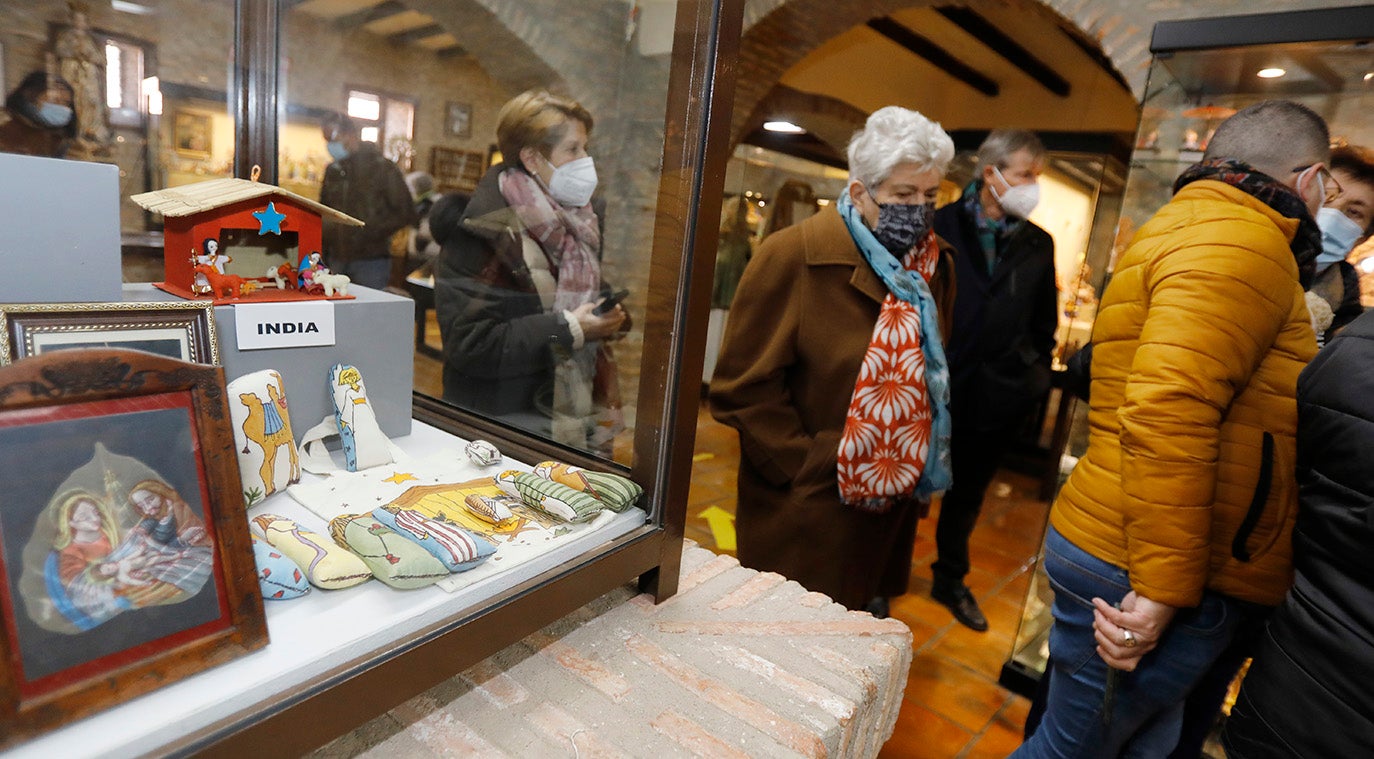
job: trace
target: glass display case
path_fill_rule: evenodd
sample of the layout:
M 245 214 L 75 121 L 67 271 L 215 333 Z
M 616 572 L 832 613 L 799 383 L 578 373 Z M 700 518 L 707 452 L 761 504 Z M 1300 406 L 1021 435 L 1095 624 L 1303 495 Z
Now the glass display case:
M 92 96 L 76 105 L 91 112 L 90 155 L 67 154 L 69 160 L 103 160 L 120 166 L 126 282 L 147 282 L 160 277 L 161 220 L 126 202 L 129 194 L 213 178 L 251 176 L 314 199 L 332 158 L 320 122 L 331 112 L 345 112 L 362 126 L 362 135 L 404 174 L 425 170 L 451 194 L 470 192 L 476 179 L 501 164 L 496 131 L 501 107 L 524 91 L 545 91 L 580 102 L 595 119 L 587 149 L 598 167 L 602 279 L 626 290 L 627 328 L 615 342 L 620 414 L 604 446 L 570 442 L 527 420 L 448 400 L 440 379 L 447 351 L 415 351 L 412 443 L 423 450 L 450 436 L 491 441 L 509 458 L 529 463 L 550 459 L 625 474 L 644 487 L 641 522 L 532 565 L 534 569 L 471 594 L 413 591 L 414 606 L 391 599 L 368 607 L 385 630 L 350 650 L 317 649 L 300 638 L 281 634 L 269 644 L 322 664 L 288 694 L 241 699 L 219 717 L 142 742 L 138 753 L 299 754 L 404 701 L 616 587 L 632 581 L 661 601 L 676 592 L 714 259 L 728 144 L 734 56 L 741 34 L 744 0 L 667 0 L 655 2 L 533 0 L 516 4 L 307 0 L 238 0 L 232 3 L 172 0 L 154 5 L 92 6 L 79 22 L 105 68 L 115 67 L 128 98 L 115 103 L 115 76 L 91 79 Z M 0 8 L 0 49 L 6 53 L 6 91 L 29 69 L 41 69 L 55 39 L 78 24 L 61 0 L 30 0 Z M 425 263 L 392 250 L 392 289 L 435 286 L 416 271 Z M 210 669 L 182 685 L 213 689 Z M 324 602 L 326 616 L 350 591 L 338 591 Z M 434 318 L 417 311 L 420 342 Z M 142 266 L 144 248 L 156 252 L 156 268 Z M 268 634 L 283 615 L 269 610 Z
M 1102 263 L 1094 266 L 1093 289 L 1100 296 L 1118 257 L 1139 227 L 1170 199 L 1175 177 L 1201 158 L 1214 128 L 1237 110 L 1266 99 L 1284 98 L 1307 105 L 1327 120 L 1333 140 L 1359 146 L 1374 146 L 1374 124 L 1366 117 L 1374 102 L 1374 8 L 1360 7 L 1157 23 L 1150 48 L 1153 54 L 1115 235 L 1095 233 L 1091 255 Z M 1003 667 L 1002 684 L 1030 696 L 1047 663 L 1052 591 L 1038 566 L 1030 583 L 1011 657 Z M 1059 482 L 1064 481 L 1087 445 L 1087 408 L 1081 400 L 1070 410 L 1066 445 L 1059 465 Z M 1366 244 L 1351 253 L 1352 264 L 1369 256 L 1373 247 Z

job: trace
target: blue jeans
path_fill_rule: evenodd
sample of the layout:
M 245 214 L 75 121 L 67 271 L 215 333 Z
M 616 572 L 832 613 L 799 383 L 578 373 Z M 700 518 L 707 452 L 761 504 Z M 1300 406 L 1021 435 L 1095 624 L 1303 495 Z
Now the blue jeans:
M 1166 757 L 1178 741 L 1185 699 L 1212 662 L 1225 651 L 1241 619 L 1236 600 L 1207 590 L 1198 607 L 1179 610 L 1157 647 L 1142 659 L 1134 672 L 1117 672 L 1116 696 L 1109 721 L 1103 716 L 1108 666 L 1097 654 L 1093 631 L 1093 597 L 1117 604 L 1131 590 L 1127 572 L 1076 547 L 1051 527 L 1047 533 L 1044 566 L 1054 593 L 1053 622 L 1049 640 L 1052 675 L 1043 720 L 1034 734 L 1011 757 L 1074 759 L 1132 757 L 1155 759 Z

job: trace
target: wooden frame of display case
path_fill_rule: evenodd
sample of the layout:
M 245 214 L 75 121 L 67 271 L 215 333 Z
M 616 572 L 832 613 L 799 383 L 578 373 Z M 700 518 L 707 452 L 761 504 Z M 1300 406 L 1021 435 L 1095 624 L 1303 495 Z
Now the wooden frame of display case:
M 170 753 L 221 756 L 300 754 L 399 704 L 636 577 L 641 588 L 661 601 L 676 592 L 700 388 L 699 383 L 714 259 L 715 231 L 722 190 L 707 178 L 722 175 L 728 155 L 729 112 L 733 99 L 733 60 L 739 48 L 744 0 L 679 0 L 665 122 L 666 133 L 653 242 L 633 465 L 628 474 L 644 487 L 649 521 L 642 527 L 525 582 L 512 586 L 448 619 L 331 669 L 287 696 L 265 701 L 164 748 Z M 275 181 L 277 132 L 275 101 L 282 5 L 270 0 L 239 0 L 233 107 L 237 118 L 236 169 L 263 165 L 265 181 Z M 416 394 L 415 418 L 456 435 L 491 440 L 507 454 L 530 462 L 550 457 L 606 469 L 609 463 Z

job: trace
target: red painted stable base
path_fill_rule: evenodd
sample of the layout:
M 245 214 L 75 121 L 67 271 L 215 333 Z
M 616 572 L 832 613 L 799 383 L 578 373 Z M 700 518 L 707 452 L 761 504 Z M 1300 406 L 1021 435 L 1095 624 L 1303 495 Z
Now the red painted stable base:
M 349 300 L 356 298 L 352 295 L 340 295 L 326 296 L 322 294 L 312 294 L 296 290 L 276 288 L 274 282 L 272 286 L 262 287 L 250 294 L 236 297 L 220 296 L 213 298 L 214 305 L 322 300 Z M 212 300 L 209 296 L 192 294 L 189 289 L 162 282 L 153 282 L 154 286 L 166 292 L 181 298 L 191 300 Z M 259 280 L 259 285 L 264 284 Z

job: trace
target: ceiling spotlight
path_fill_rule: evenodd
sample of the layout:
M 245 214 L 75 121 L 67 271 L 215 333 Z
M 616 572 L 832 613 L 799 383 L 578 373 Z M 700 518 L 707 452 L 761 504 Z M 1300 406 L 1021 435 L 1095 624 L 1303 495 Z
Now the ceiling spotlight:
M 1275 67 L 1270 67 L 1259 70 L 1256 75 L 1261 78 L 1272 79 L 1282 77 L 1286 74 L 1286 69 Z
M 1374 78 L 1374 71 L 1364 73 L 1363 80 L 1367 82 Z
M 806 131 L 799 126 L 788 121 L 778 120 L 765 122 L 764 129 L 771 132 L 790 134 L 800 134 Z
M 113 10 L 139 15 L 151 15 L 156 13 L 155 9 L 149 6 L 124 0 L 111 0 L 111 6 Z

